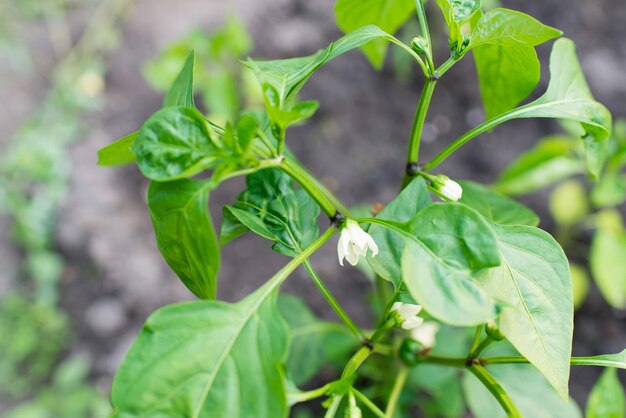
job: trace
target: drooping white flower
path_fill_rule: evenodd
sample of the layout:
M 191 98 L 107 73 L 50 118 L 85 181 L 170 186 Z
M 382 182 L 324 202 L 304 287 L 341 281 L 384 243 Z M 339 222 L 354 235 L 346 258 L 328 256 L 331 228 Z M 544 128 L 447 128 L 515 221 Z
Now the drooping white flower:
M 339 262 L 343 267 L 343 263 L 344 257 L 352 266 L 356 265 L 360 256 L 366 256 L 368 248 L 374 257 L 378 254 L 378 248 L 372 237 L 361 228 L 358 223 L 348 218 L 343 229 L 342 228 L 337 250 Z
M 391 312 L 397 314 L 399 318 L 399 322 L 402 328 L 406 330 L 411 330 L 420 326 L 424 322 L 423 318 L 417 316 L 422 309 L 423 308 L 419 305 L 400 302 L 396 302 L 392 305 Z
M 411 338 L 419 342 L 425 348 L 431 348 L 435 345 L 436 341 L 436 335 L 439 329 L 439 325 L 434 322 L 424 322 L 424 323 L 410 331 Z
M 456 182 L 452 180 L 448 177 L 444 175 L 437 175 L 432 184 L 433 189 L 443 198 L 452 201 L 458 201 L 462 196 L 463 191 L 461 186 Z

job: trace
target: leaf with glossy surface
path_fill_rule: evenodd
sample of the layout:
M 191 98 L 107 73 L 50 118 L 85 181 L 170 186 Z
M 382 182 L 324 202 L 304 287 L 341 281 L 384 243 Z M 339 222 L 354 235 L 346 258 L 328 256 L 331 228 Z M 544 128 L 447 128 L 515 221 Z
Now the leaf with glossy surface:
M 428 206 L 419 212 L 410 222 L 408 228 L 415 239 L 406 239 L 401 261 L 403 280 L 412 296 L 433 317 L 449 325 L 468 326 L 482 324 L 495 317 L 495 303 L 473 278 L 476 271 L 500 265 L 500 257 L 496 237 L 490 225 L 476 212 L 465 205 L 453 203 L 444 203 Z
M 189 290 L 201 299 L 212 299 L 216 297 L 217 281 L 217 276 L 220 264 L 220 249 L 211 219 L 208 207 L 209 193 L 210 188 L 207 182 L 184 180 L 164 183 L 152 182 L 148 191 L 148 204 L 159 250 L 166 261 Z
M 337 0 L 334 7 L 337 25 L 345 34 L 367 25 L 376 25 L 386 32 L 393 35 L 408 19 L 415 10 L 415 5 L 414 0 Z M 383 40 L 375 40 L 362 46 L 362 51 L 375 68 L 380 69 L 383 65 L 387 49 L 387 42 Z
M 323 321 L 317 319 L 303 301 L 294 296 L 288 295 L 281 295 L 278 299 L 278 308 L 289 326 L 291 339 L 289 354 L 287 361 L 287 369 L 295 385 L 301 385 L 306 383 L 319 372 L 323 366 L 327 366 L 335 360 L 347 360 L 351 350 L 360 343 L 346 327 L 338 323 Z
M 532 210 L 512 199 L 489 189 L 477 183 L 465 180 L 458 181 L 463 189 L 463 193 L 462 198 L 458 201 L 477 211 L 487 219 L 497 224 L 504 225 L 520 225 L 537 226 L 539 222 L 539 217 Z
M 578 145 L 571 138 L 563 137 L 548 137 L 543 139 L 534 147 L 523 153 L 503 170 L 500 177 L 494 186 L 495 190 L 510 195 L 521 195 L 530 193 L 548 186 L 568 177 L 585 172 L 585 166 L 575 154 Z
M 221 240 L 224 245 L 248 229 L 268 239 L 275 241 L 273 249 L 287 256 L 294 256 L 300 252 L 317 238 L 319 231 L 316 220 L 320 213 L 319 207 L 304 189 L 295 189 L 293 180 L 278 168 L 272 168 L 259 171 L 247 176 L 247 189 L 241 193 L 234 205 L 224 207 L 225 214 L 222 226 Z
M 547 381 L 534 369 L 526 365 L 499 365 L 489 368 L 489 371 L 504 388 L 520 411 L 522 416 L 526 418 L 583 418 L 579 408 L 573 400 L 565 401 L 552 389 Z M 502 408 L 481 382 L 470 373 L 466 372 L 462 380 L 463 390 L 470 410 L 475 418 L 505 418 L 506 416 Z
M 617 370 L 613 368 L 607 368 L 603 373 L 593 388 L 589 396 L 586 408 L 586 418 L 624 418 L 626 415 L 626 397 L 624 393 L 624 389 L 617 375 Z
M 274 279 L 238 303 L 232 304 L 216 301 L 202 301 L 176 304 L 160 309 L 150 317 L 126 357 L 115 377 L 112 388 L 113 418 L 129 418 L 186 417 L 190 418 L 233 417 L 277 418 L 286 417 L 288 411 L 282 361 L 287 352 L 288 330 L 275 305 L 277 283 Z
M 573 320 L 572 292 L 569 268 L 569 264 L 559 244 L 547 233 L 537 228 L 522 226 L 506 226 L 494 225 L 502 257 L 501 267 L 482 271 L 478 279 L 482 288 L 495 300 L 500 303 L 499 320 L 499 329 L 520 353 L 530 361 L 547 379 L 563 398 L 568 398 L 569 361 L 572 346 Z
M 372 224 L 367 231 L 378 245 L 379 253 L 376 257 L 367 257 L 368 262 L 376 274 L 395 285 L 395 289 L 399 288 L 402 282 L 401 259 L 405 244 L 405 238 L 383 226 Z M 375 218 L 384 220 L 405 223 L 412 219 L 419 211 L 432 203 L 428 189 L 424 180 L 419 176 L 403 189 L 398 196 L 385 207 Z
M 164 98 L 163 107 L 179 106 L 184 107 L 195 108 L 195 105 L 193 96 L 194 90 L 193 81 L 193 77 L 195 61 L 195 53 L 193 50 L 187 58 L 180 72 L 167 93 Z
M 98 165 L 105 166 L 115 166 L 129 164 L 135 162 L 135 156 L 131 149 L 138 134 L 138 132 L 134 132 L 102 148 L 98 152 Z
M 169 181 L 192 176 L 215 165 L 219 157 L 219 148 L 213 140 L 209 125 L 202 115 L 195 108 L 179 107 L 168 107 L 157 112 L 146 121 L 140 130 L 131 149 L 136 156 L 139 168 L 146 177 L 158 181 Z

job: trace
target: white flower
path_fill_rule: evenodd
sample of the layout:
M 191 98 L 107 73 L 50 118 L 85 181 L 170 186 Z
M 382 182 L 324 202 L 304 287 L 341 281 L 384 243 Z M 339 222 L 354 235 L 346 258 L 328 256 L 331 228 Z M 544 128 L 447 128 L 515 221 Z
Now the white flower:
M 401 327 L 406 330 L 411 330 L 420 326 L 424 322 L 423 318 L 417 316 L 422 309 L 420 305 L 411 304 L 400 302 L 396 302 L 392 305 L 391 312 L 395 312 L 399 316 L 401 323 Z
M 411 330 L 410 334 L 412 339 L 417 341 L 421 344 L 426 348 L 431 348 L 435 345 L 436 341 L 436 335 L 439 329 L 439 325 L 434 322 L 426 322 L 422 324 L 422 325 Z
M 438 175 L 432 183 L 432 186 L 437 193 L 443 198 L 452 201 L 458 201 L 462 196 L 463 191 L 461 186 L 456 182 L 450 179 L 444 175 Z
M 339 263 L 343 266 L 344 257 L 352 266 L 356 265 L 360 256 L 367 256 L 367 249 L 371 250 L 372 256 L 376 256 L 378 253 L 378 248 L 372 237 L 361 228 L 358 223 L 350 219 L 348 219 L 341 233 L 337 248 Z

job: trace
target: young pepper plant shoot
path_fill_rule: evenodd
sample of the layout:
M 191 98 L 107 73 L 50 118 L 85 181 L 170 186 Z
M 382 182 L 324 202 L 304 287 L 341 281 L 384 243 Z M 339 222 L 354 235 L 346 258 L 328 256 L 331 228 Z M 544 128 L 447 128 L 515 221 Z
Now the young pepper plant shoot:
M 478 136 L 512 119 L 549 118 L 572 121 L 580 126 L 587 171 L 592 180 L 602 175 L 612 124 L 610 112 L 593 98 L 580 67 L 573 42 L 554 29 L 521 12 L 500 8 L 482 11 L 480 0 L 438 0 L 429 5 L 429 15 L 441 11 L 449 30 L 449 57 L 435 58 L 423 0 L 337 0 L 335 7 L 337 22 L 346 35 L 311 56 L 267 61 L 251 59 L 242 63 L 254 73 L 264 97 L 265 111 L 243 111 L 236 119 L 218 123 L 207 119 L 194 105 L 194 56 L 192 52 L 164 99 L 162 108 L 147 119 L 139 130 L 100 150 L 100 165 L 136 164 L 150 182 L 147 200 L 159 250 L 171 269 L 199 300 L 162 307 L 149 318 L 116 375 L 112 388 L 113 417 L 285 418 L 296 404 L 312 401 L 325 418 L 369 416 L 387 418 L 410 416 L 417 410 L 430 417 L 462 417 L 467 406 L 475 417 L 582 417 L 580 408 L 567 398 L 571 366 L 626 367 L 626 353 L 579 358 L 572 356 L 573 310 L 569 263 L 557 241 L 538 227 L 538 215 L 519 203 L 471 180 L 451 180 L 441 169 L 443 161 Z M 381 68 L 389 44 L 408 54 L 424 82 L 411 131 L 407 132 L 405 176 L 398 195 L 375 215 L 357 217 L 295 158 L 288 148 L 289 127 L 314 115 L 319 103 L 297 99 L 300 89 L 317 70 L 339 56 L 360 48 L 375 67 Z M 420 154 L 422 132 L 434 91 L 461 59 L 474 59 L 487 119 L 427 158 Z M 271 241 L 272 249 L 292 259 L 255 291 L 235 304 L 216 300 L 221 248 L 248 231 Z M 337 243 L 337 270 L 367 263 L 376 276 L 377 318 L 369 329 L 360 328 L 333 296 L 309 259 L 322 246 Z M 280 287 L 302 265 L 342 324 L 317 320 L 301 300 L 280 294 Z M 211 193 L 225 181 L 246 175 L 246 187 L 233 204 L 224 207 L 221 228 L 214 226 L 208 207 Z M 535 47 L 551 41 L 548 88 L 538 99 L 520 105 L 539 84 L 540 66 Z M 392 36 L 415 13 L 421 28 L 409 46 Z M 302 389 L 321 368 L 342 363 L 336 378 L 311 389 Z M 615 392 L 621 390 L 613 372 L 598 383 Z M 587 410 L 607 406 L 600 387 Z M 319 231 L 318 216 L 328 217 L 329 226 Z

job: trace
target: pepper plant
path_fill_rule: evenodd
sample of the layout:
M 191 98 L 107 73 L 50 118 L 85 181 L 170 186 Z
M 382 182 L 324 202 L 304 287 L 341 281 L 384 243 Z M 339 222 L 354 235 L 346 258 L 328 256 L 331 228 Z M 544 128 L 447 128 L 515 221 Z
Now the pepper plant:
M 171 305 L 158 310 L 147 321 L 115 377 L 112 389 L 113 417 L 282 417 L 303 411 L 295 405 L 316 400 L 324 417 L 400 417 L 418 410 L 430 417 L 461 417 L 466 405 L 476 417 L 580 417 L 580 409 L 567 397 L 570 366 L 626 367 L 626 353 L 572 358 L 573 306 L 569 264 L 560 246 L 548 233 L 538 228 L 538 215 L 519 203 L 475 182 L 450 180 L 440 169 L 441 163 L 479 135 L 513 119 L 549 118 L 573 121 L 580 126 L 587 171 L 592 180 L 601 176 L 612 125 L 610 112 L 593 98 L 577 59 L 574 43 L 556 30 L 520 12 L 498 8 L 483 13 L 479 0 L 436 0 L 449 29 L 450 57 L 437 66 L 422 0 L 338 0 L 334 11 L 345 36 L 311 56 L 267 61 L 249 59 L 243 63 L 254 72 L 263 93 L 265 111 L 244 111 L 237 119 L 218 124 L 206 119 L 195 107 L 193 93 L 194 56 L 192 52 L 165 97 L 162 108 L 133 133 L 100 150 L 100 165 L 135 163 L 151 183 L 146 196 L 160 254 L 199 301 Z M 375 67 L 382 67 L 388 43 L 410 56 L 425 79 L 408 142 L 406 173 L 398 196 L 374 214 L 350 209 L 292 155 L 286 143 L 290 126 L 311 117 L 319 106 L 316 101 L 300 101 L 297 94 L 314 72 L 338 56 L 360 47 Z M 487 119 L 447 145 L 431 159 L 421 160 L 420 139 L 435 86 L 470 52 L 474 55 Z M 254 292 L 234 304 L 216 299 L 221 248 L 248 231 L 272 241 L 272 249 L 292 259 Z M 377 317 L 368 330 L 357 326 L 330 292 L 309 258 L 332 239 L 338 234 L 338 262 L 374 271 L 379 304 L 374 311 Z M 280 295 L 280 287 L 302 265 L 343 324 L 318 321 L 301 300 Z M 225 206 L 219 235 L 208 210 L 209 195 L 225 181 L 246 175 L 247 186 L 232 205 Z M 550 81 L 543 96 L 520 106 L 539 83 L 540 69 L 535 46 L 555 39 L 550 58 Z M 611 401 L 602 396 L 608 387 L 617 400 L 621 389 L 614 373 L 603 377 L 589 404 L 589 416 L 599 416 Z M 416 11 L 421 29 L 409 46 L 391 35 Z M 339 375 L 310 389 L 302 389 L 321 368 L 343 360 Z M 321 232 L 317 222 L 322 212 L 329 221 Z

